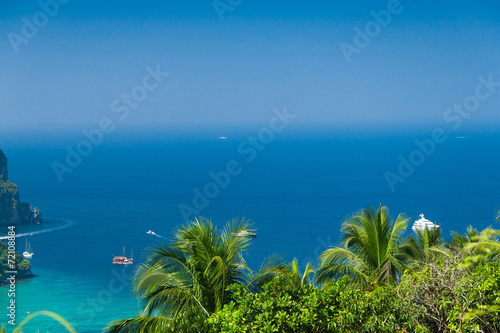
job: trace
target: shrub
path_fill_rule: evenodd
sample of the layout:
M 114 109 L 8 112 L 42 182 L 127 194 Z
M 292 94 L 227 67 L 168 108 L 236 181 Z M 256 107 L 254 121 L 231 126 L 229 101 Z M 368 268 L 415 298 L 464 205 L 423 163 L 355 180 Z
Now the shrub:
M 283 282 L 290 276 L 280 276 L 264 287 L 264 292 L 256 294 L 250 293 L 240 286 L 234 287 L 236 302 L 231 302 L 220 311 L 212 315 L 209 320 L 215 332 L 306 332 L 403 332 L 406 325 L 407 312 L 399 306 L 397 296 L 394 289 L 390 287 L 380 287 L 371 292 L 351 287 L 348 277 L 327 284 L 322 290 L 310 285 L 295 288 Z

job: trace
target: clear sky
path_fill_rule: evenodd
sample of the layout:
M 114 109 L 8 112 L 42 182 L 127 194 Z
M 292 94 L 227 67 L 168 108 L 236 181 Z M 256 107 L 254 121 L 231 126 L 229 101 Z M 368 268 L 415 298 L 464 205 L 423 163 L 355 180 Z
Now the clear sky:
M 55 0 L 27 1 L 0 0 L 0 129 L 65 128 L 80 129 L 97 126 L 104 117 L 127 126 L 183 127 L 242 126 L 268 123 L 274 108 L 284 108 L 296 115 L 296 123 L 305 126 L 416 126 L 442 123 L 444 111 L 474 94 L 480 76 L 500 82 L 500 1 L 447 1 L 401 0 L 398 6 L 393 1 L 252 1 L 248 0 L 194 1 L 106 1 L 58 0 L 64 4 L 53 5 Z M 500 119 L 500 86 L 465 120 L 469 126 L 497 125 Z M 168 78 L 146 79 L 147 97 L 142 101 L 147 67 L 169 73 Z M 122 97 L 133 92 L 140 100 L 134 108 L 127 107 Z M 377 24 L 372 12 L 391 11 L 390 20 L 382 13 Z M 349 51 L 346 58 L 345 46 L 356 47 L 356 52 Z M 373 36 L 356 37 L 358 30 Z

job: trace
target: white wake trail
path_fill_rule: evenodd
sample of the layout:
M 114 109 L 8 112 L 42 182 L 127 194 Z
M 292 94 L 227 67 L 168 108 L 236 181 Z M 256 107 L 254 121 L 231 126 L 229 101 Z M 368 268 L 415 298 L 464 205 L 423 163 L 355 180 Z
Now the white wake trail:
M 152 231 L 153 232 L 148 233 L 150 234 L 158 237 L 160 238 L 167 239 L 169 238 L 160 235 Z
M 15 235 L 16 238 L 20 237 L 36 235 L 36 234 L 40 234 L 54 231 L 59 230 L 65 229 L 75 224 L 76 224 L 76 222 L 71 220 L 61 219 L 52 218 L 49 220 L 57 220 L 65 222 L 65 224 L 64 225 L 48 229 L 41 230 L 37 231 L 21 233 Z M 6 235 L 8 236 L 0 236 L 0 240 L 5 239 L 6 239 L 11 236 Z

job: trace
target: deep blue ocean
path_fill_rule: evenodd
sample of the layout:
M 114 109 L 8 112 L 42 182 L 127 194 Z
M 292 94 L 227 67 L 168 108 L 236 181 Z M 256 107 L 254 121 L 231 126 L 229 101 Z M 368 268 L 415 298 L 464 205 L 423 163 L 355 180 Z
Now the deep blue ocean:
M 32 261 L 32 271 L 38 277 L 17 283 L 16 296 L 18 323 L 30 312 L 49 310 L 62 315 L 80 332 L 98 332 L 113 319 L 133 317 L 139 308 L 138 301 L 132 296 L 129 280 L 147 248 L 166 239 L 145 233 L 149 230 L 168 238 L 176 227 L 185 222 L 178 205 L 193 205 L 194 189 L 202 190 L 212 180 L 208 173 L 225 170 L 229 161 L 236 160 L 241 169 L 198 214 L 221 226 L 232 217 L 246 217 L 253 220 L 258 233 L 246 257 L 251 266 L 257 269 L 264 258 L 274 253 L 282 254 L 287 261 L 297 257 L 302 268 L 308 260 L 314 262 L 321 251 L 338 242 L 340 223 L 352 213 L 366 206 L 388 205 L 392 216 L 405 212 L 410 218 L 410 225 L 422 212 L 430 220 L 441 224 L 446 237 L 452 229 L 463 233 L 470 223 L 479 229 L 495 224 L 494 217 L 500 206 L 500 134 L 476 132 L 462 135 L 451 135 L 423 160 L 404 181 L 396 183 L 393 192 L 383 175 L 388 171 L 398 175 L 399 155 L 406 159 L 418 148 L 413 140 L 429 138 L 428 134 L 360 135 L 301 136 L 275 137 L 249 161 L 250 153 L 241 154 L 237 148 L 246 142 L 246 135 L 221 140 L 217 136 L 200 138 L 160 138 L 156 135 L 105 141 L 59 182 L 51 166 L 54 161 L 64 162 L 67 144 L 76 146 L 80 137 L 76 136 L 64 141 L 47 138 L 3 141 L 0 146 L 9 158 L 10 180 L 18 185 L 22 200 L 40 208 L 46 223 L 42 226 L 19 226 L 17 233 L 34 233 L 27 236 L 35 253 Z M 39 317 L 26 326 L 25 332 L 64 332 L 63 328 L 51 319 Z M 111 265 L 112 256 L 121 254 L 125 245 L 128 256 L 133 248 L 135 264 L 124 268 Z M 0 307 L 5 309 L 8 300 L 6 286 L 0 289 Z M 17 238 L 19 252 L 24 250 L 25 238 Z M 7 322 L 3 314 L 0 322 Z

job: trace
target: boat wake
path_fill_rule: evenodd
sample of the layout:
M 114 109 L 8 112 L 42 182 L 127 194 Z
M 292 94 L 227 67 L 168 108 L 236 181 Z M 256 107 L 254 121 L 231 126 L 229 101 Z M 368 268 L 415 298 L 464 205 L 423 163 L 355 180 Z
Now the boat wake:
M 64 219 L 52 218 L 49 220 L 56 220 L 65 222 L 66 223 L 60 226 L 47 229 L 39 230 L 37 231 L 20 233 L 15 235 L 16 238 L 20 237 L 29 236 L 45 233 L 68 228 L 77 223 L 74 221 Z M 10 236 L 0 236 L 0 240 L 5 239 L 6 239 Z
M 150 230 L 145 233 L 156 236 L 160 238 L 167 239 L 167 238 L 156 233 Z

